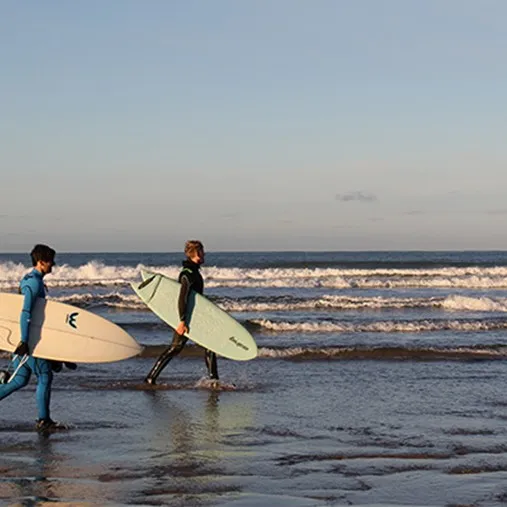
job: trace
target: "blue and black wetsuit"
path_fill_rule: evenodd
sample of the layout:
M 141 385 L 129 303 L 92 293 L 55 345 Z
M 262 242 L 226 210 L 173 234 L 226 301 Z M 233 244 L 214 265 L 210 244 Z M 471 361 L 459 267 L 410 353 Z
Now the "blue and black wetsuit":
M 39 418 L 41 420 L 50 420 L 50 406 L 51 386 L 53 375 L 50 361 L 29 356 L 27 360 L 23 363 L 9 383 L 0 385 L 0 400 L 8 396 L 17 390 L 27 385 L 33 371 L 37 378 L 36 398 Z M 22 310 L 20 319 L 21 331 L 21 341 L 28 344 L 30 323 L 34 306 L 37 298 L 46 298 L 46 292 L 43 280 L 43 276 L 38 270 L 33 269 L 29 274 L 25 275 L 20 284 L 20 292 L 24 297 Z M 13 365 L 14 369 L 18 368 L 21 358 L 17 356 L 13 361 Z
M 199 265 L 189 260 L 183 261 L 183 268 L 179 275 L 178 281 L 181 283 L 181 287 L 178 302 L 178 306 L 180 321 L 188 321 L 188 302 L 191 289 L 197 293 L 202 294 L 204 285 Z M 144 381 L 151 384 L 155 384 L 156 379 L 171 359 L 180 353 L 189 338 L 174 332 L 171 345 L 163 352 Z M 205 349 L 205 360 L 210 380 L 218 380 L 217 358 L 214 352 Z

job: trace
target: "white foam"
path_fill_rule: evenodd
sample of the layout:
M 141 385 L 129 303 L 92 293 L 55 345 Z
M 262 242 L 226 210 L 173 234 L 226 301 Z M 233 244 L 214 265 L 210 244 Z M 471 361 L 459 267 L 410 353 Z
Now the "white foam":
M 350 353 L 357 352 L 356 357 L 363 359 L 368 357 L 380 359 L 399 358 L 404 356 L 409 359 L 421 356 L 427 359 L 433 355 L 439 357 L 443 356 L 452 357 L 495 357 L 504 358 L 507 352 L 507 348 L 503 347 L 498 349 L 486 348 L 481 349 L 468 347 L 447 348 L 441 349 L 433 347 L 416 349 L 392 347 L 375 347 L 371 348 L 351 347 L 333 347 L 323 348 L 301 347 L 275 348 L 261 347 L 258 351 L 258 357 L 270 359 L 287 359 L 303 356 L 323 358 L 331 358 L 343 356 L 350 357 Z
M 340 347 L 318 348 L 295 347 L 275 349 L 264 347 L 258 348 L 258 357 L 265 358 L 287 358 L 300 356 L 304 354 L 317 354 L 326 357 L 332 357 L 345 352 L 354 350 L 354 347 Z
M 140 273 L 141 269 L 161 271 L 172 278 L 177 278 L 181 267 L 175 266 L 168 268 L 147 267 L 140 263 L 136 267 L 126 266 L 110 266 L 96 261 L 92 261 L 77 267 L 72 267 L 66 264 L 55 267 L 51 275 L 45 277 L 45 283 L 50 287 L 75 287 L 98 286 L 120 286 L 140 279 Z M 20 264 L 15 264 L 11 262 L 5 263 L 0 263 L 0 290 L 12 290 L 17 288 L 22 277 L 33 268 Z
M 457 295 L 453 295 L 446 298 L 442 303 L 442 307 L 447 310 L 461 311 L 466 310 L 466 311 L 489 312 L 507 312 L 507 299 L 503 298 L 494 299 L 486 297 L 469 297 Z
M 325 295 L 319 298 L 302 300 L 284 298 L 283 300 L 265 301 L 249 301 L 248 299 L 236 300 L 221 300 L 216 303 L 227 312 L 256 312 L 279 311 L 316 310 L 323 309 L 349 310 L 366 309 L 383 309 L 422 308 L 437 307 L 442 306 L 444 299 L 435 297 L 425 298 L 398 298 L 374 297 L 361 297 L 330 295 Z
M 105 294 L 93 294 L 89 293 L 81 294 L 76 294 L 54 297 L 51 298 L 52 300 L 76 306 L 89 308 L 99 306 L 103 306 L 126 309 L 143 310 L 147 308 L 144 302 L 139 299 L 137 295 L 133 294 L 124 294 L 117 291 Z
M 238 268 L 221 268 L 212 266 L 202 268 L 207 288 L 230 287 L 259 288 L 330 288 L 334 289 L 359 288 L 477 288 L 485 289 L 500 288 L 507 288 L 507 267 L 483 267 L 424 269 L 349 269 L 327 268 L 272 268 L 260 269 Z M 140 270 L 145 269 L 162 273 L 171 278 L 177 278 L 181 268 L 179 265 L 163 266 L 146 266 L 142 264 L 135 266 L 118 266 L 106 265 L 97 261 L 92 261 L 77 267 L 65 265 L 55 267 L 53 274 L 45 279 L 49 287 L 102 286 L 119 286 L 140 279 Z M 13 290 L 17 287 L 22 276 L 31 269 L 30 266 L 3 261 L 0 265 L 0 290 Z
M 379 321 L 363 323 L 324 321 L 326 320 L 301 322 L 281 321 L 275 321 L 267 319 L 252 319 L 250 322 L 259 326 L 266 330 L 278 332 L 328 333 L 413 333 L 426 332 L 451 331 L 471 332 L 507 329 L 507 321 L 465 320 L 451 320 L 447 319 L 439 320 L 387 321 Z

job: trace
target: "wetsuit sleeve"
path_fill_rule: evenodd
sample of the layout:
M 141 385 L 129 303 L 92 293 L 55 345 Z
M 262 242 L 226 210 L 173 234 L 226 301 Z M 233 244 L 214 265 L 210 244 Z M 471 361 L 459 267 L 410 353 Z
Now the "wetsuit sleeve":
M 20 290 L 22 295 L 24 296 L 22 309 L 20 318 L 21 334 L 21 341 L 28 344 L 29 334 L 29 328 L 32 315 L 32 311 L 36 300 L 36 295 L 38 291 L 37 284 L 32 282 L 32 280 L 30 280 L 24 283 L 23 283 Z
M 192 282 L 189 276 L 183 274 L 180 279 L 181 286 L 178 301 L 178 309 L 180 321 L 185 321 L 187 316 L 188 297 L 192 286 Z

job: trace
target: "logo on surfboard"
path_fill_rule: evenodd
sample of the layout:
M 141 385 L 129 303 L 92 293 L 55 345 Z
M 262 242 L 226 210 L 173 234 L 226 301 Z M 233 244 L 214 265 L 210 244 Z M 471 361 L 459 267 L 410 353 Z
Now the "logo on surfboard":
M 76 319 L 79 314 L 79 312 L 74 312 L 69 314 L 68 314 L 66 318 L 66 323 L 67 323 L 72 327 L 75 329 L 77 329 Z
M 229 341 L 230 341 L 240 348 L 241 348 L 247 351 L 250 349 L 242 343 L 237 340 L 234 336 L 230 336 L 232 337 L 229 337 Z

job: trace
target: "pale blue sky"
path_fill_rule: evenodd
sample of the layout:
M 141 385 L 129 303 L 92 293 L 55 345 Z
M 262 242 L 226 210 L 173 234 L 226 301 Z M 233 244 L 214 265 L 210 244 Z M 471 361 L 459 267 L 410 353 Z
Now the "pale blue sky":
M 0 171 L 2 195 L 0 202 L 0 252 L 28 251 L 36 241 L 49 243 L 59 251 L 179 251 L 187 238 L 201 238 L 210 250 L 507 249 L 507 30 L 507 2 L 503 0 L 129 0 L 106 2 L 102 0 L 0 0 Z

